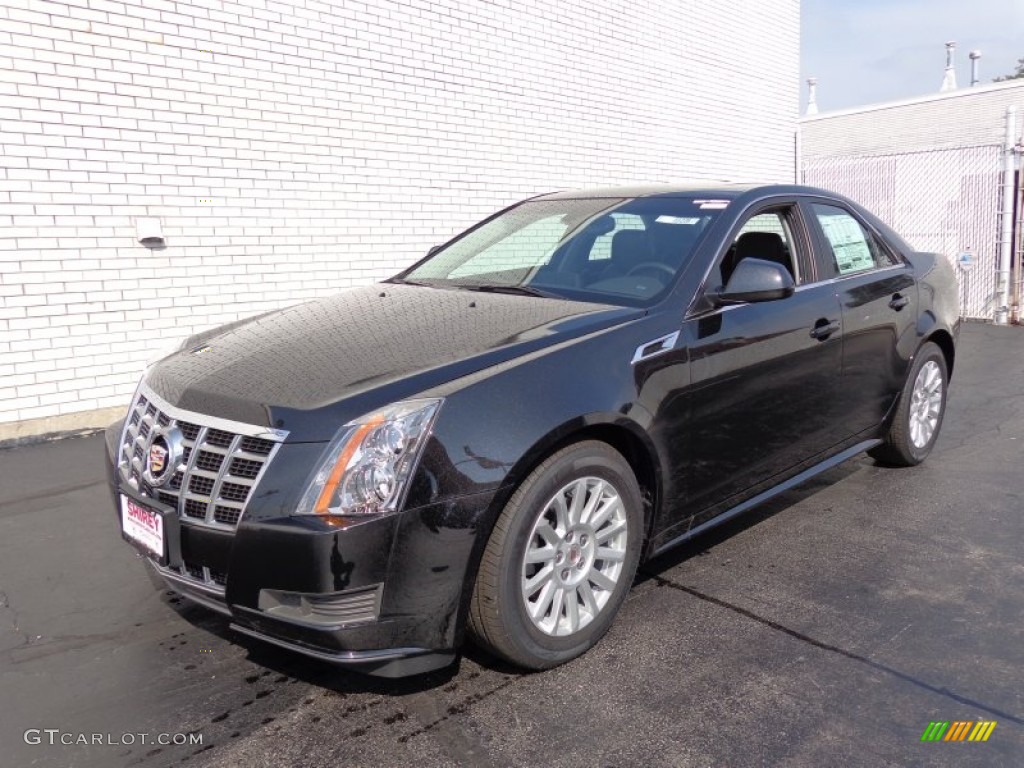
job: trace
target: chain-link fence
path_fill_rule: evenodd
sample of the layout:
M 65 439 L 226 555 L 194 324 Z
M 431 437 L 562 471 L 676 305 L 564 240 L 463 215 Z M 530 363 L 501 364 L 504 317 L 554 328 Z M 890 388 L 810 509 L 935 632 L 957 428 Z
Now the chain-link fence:
M 839 192 L 867 207 L 896 229 L 918 250 L 943 253 L 951 260 L 959 276 L 961 316 L 992 320 L 997 301 L 997 282 L 1002 148 L 997 145 L 983 145 L 887 154 L 836 156 L 805 158 L 802 163 L 803 183 Z

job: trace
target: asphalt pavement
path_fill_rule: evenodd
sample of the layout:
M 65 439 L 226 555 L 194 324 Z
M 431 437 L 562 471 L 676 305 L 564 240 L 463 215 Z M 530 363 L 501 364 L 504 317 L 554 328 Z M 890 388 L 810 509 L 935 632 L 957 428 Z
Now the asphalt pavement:
M 227 621 L 153 586 L 144 564 L 120 538 L 103 475 L 102 439 L 96 435 L 0 451 L 0 766 L 424 766 L 964 766 L 1021 766 L 1024 757 L 1024 329 L 969 325 L 963 331 L 944 429 L 932 457 L 920 467 L 895 471 L 860 457 L 643 568 L 610 634 L 587 656 L 544 674 L 521 674 L 470 648 L 450 671 L 394 682 L 362 677 L 244 638 L 228 629 Z M 987 742 L 921 742 L 924 729 L 933 721 L 996 721 Z M 191 744 L 156 744 L 160 734 L 184 734 Z

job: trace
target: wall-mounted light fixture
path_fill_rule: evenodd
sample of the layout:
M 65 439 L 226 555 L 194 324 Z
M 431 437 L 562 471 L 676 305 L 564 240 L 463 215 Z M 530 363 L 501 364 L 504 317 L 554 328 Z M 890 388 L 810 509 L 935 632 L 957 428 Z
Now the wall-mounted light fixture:
M 161 248 L 166 246 L 165 238 L 162 232 L 162 224 L 160 218 L 140 218 L 136 220 L 137 236 L 138 241 L 143 245 L 149 248 Z

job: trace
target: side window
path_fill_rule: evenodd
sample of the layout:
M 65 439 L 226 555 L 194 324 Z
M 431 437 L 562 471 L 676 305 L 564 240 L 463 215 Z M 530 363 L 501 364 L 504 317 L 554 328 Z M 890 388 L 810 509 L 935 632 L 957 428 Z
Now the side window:
M 784 266 L 797 281 L 798 275 L 794 261 L 795 248 L 793 235 L 785 209 L 760 213 L 753 216 L 744 223 L 721 263 L 721 284 L 725 285 L 738 263 L 745 258 L 755 258 L 778 263 Z
M 785 239 L 788 237 L 786 228 L 779 213 L 772 212 L 759 214 L 752 217 L 744 224 L 737 239 L 744 234 L 748 232 L 759 232 L 774 233 Z
M 871 232 L 865 229 L 850 213 L 839 207 L 821 204 L 813 204 L 812 208 L 831 251 L 826 257 L 831 257 L 835 270 L 840 277 L 874 269 L 892 266 L 897 263 L 887 249 L 882 246 Z
M 626 213 L 612 213 L 611 216 L 615 224 L 614 229 L 597 237 L 594 242 L 589 254 L 588 261 L 603 261 L 611 258 L 612 241 L 615 235 L 624 230 L 645 230 L 644 220 L 638 215 Z

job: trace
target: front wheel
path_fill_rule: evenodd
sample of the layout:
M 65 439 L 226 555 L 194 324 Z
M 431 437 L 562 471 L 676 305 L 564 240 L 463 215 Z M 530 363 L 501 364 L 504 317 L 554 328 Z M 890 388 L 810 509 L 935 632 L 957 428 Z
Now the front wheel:
M 936 344 L 929 342 L 920 347 L 900 397 L 900 401 L 889 433 L 882 444 L 869 451 L 869 455 L 883 463 L 899 466 L 913 466 L 919 464 L 930 454 L 941 428 L 946 404 L 948 373 L 944 354 Z
M 561 450 L 538 466 L 515 492 L 496 523 L 484 553 L 470 604 L 470 631 L 477 642 L 505 660 L 522 667 L 537 670 L 557 666 L 586 652 L 605 634 L 631 586 L 639 559 L 643 525 L 642 496 L 630 466 L 618 452 L 603 442 L 584 441 Z

